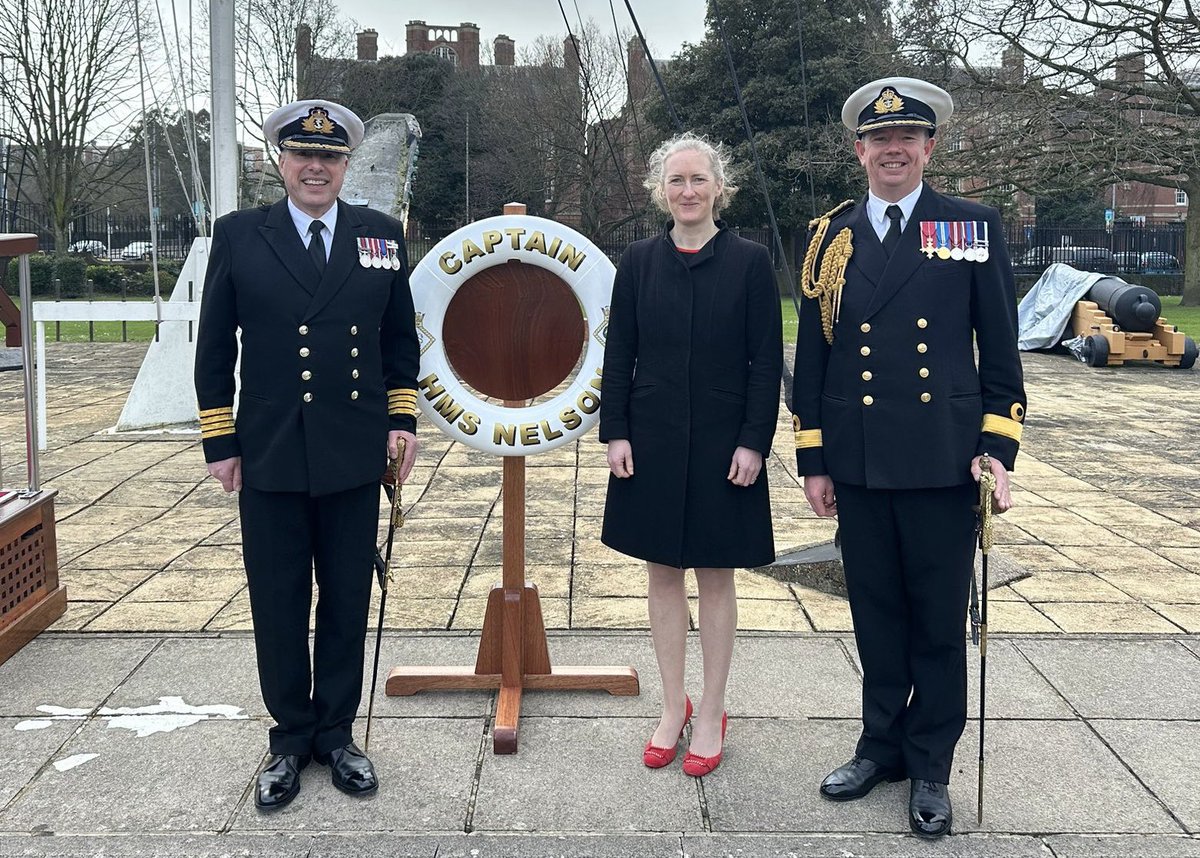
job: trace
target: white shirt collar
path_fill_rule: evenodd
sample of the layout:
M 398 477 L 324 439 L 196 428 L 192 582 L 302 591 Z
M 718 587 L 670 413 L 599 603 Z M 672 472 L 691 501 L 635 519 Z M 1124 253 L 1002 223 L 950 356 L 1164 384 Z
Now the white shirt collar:
M 881 238 L 885 235 L 890 225 L 886 212 L 887 207 L 893 204 L 886 201 L 869 191 L 867 205 L 868 216 L 873 227 Z M 899 206 L 902 212 L 901 223 L 901 231 L 905 229 L 923 189 L 923 181 L 914 190 L 894 204 Z
M 336 199 L 330 209 L 317 219 L 300 210 L 288 196 L 287 204 L 294 224 L 300 235 L 302 241 L 307 247 L 310 224 L 315 220 L 321 220 L 324 225 L 325 229 L 322 233 L 328 247 L 336 227 L 338 204 Z

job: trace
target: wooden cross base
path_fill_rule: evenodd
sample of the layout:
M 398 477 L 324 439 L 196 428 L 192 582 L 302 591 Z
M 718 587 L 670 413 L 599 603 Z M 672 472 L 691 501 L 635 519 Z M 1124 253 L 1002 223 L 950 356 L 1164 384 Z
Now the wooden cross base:
M 477 661 L 475 667 L 397 667 L 390 672 L 385 687 L 387 696 L 408 696 L 423 690 L 500 690 L 492 738 L 495 754 L 512 754 L 517 752 L 522 693 L 525 689 L 568 691 L 598 690 L 621 696 L 635 696 L 640 692 L 637 671 L 629 666 L 574 666 L 553 668 L 551 664 L 536 585 L 526 583 L 523 587 L 511 589 L 499 584 L 490 592 Z
M 393 668 L 386 681 L 385 692 L 388 696 L 408 696 L 423 690 L 500 690 L 493 734 L 493 749 L 496 754 L 516 754 L 522 694 L 524 689 L 569 691 L 598 690 L 621 696 L 636 696 L 640 691 L 636 669 L 626 666 L 552 668 L 537 586 L 524 580 L 524 525 L 525 465 L 523 457 L 503 458 L 503 582 L 490 591 L 475 668 L 416 666 Z

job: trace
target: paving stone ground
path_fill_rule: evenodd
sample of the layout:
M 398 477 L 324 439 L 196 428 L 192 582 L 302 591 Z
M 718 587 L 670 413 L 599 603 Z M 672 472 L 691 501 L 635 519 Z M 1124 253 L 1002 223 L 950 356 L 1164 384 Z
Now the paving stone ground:
M 1016 507 L 997 524 L 997 552 L 1033 574 L 993 593 L 992 631 L 1018 633 L 1199 633 L 1200 612 L 1200 373 L 1146 366 L 1093 370 L 1065 356 L 1024 355 L 1029 401 L 1025 438 L 1014 479 Z M 71 606 L 56 630 L 175 632 L 248 630 L 250 619 L 240 559 L 236 501 L 207 476 L 195 434 L 110 434 L 146 346 L 53 344 L 48 349 L 49 449 L 41 459 L 44 486 L 57 490 L 59 559 Z M 481 627 L 488 589 L 500 576 L 502 517 L 499 462 L 424 427 L 420 459 L 404 495 L 409 521 L 400 533 L 398 582 L 386 620 L 391 629 L 468 630 Z M 542 594 L 546 624 L 559 629 L 646 628 L 644 567 L 599 543 L 607 473 L 603 452 L 593 433 L 577 443 L 528 459 L 527 562 Z M 852 628 L 845 599 L 743 570 L 738 573 L 740 627 L 749 630 L 845 632 Z M 775 449 L 768 463 L 778 552 L 831 539 L 834 526 L 809 512 L 795 470 L 788 417 L 782 403 Z M 0 446 L 6 486 L 25 484 L 20 374 L 0 373 Z
M 860 676 L 845 600 L 739 569 L 739 640 L 728 698 L 731 719 L 727 757 L 715 774 L 696 782 L 674 766 L 657 773 L 643 769 L 639 755 L 662 700 L 646 626 L 643 571 L 598 542 L 607 470 L 595 436 L 528 461 L 528 576 L 539 584 L 555 664 L 630 664 L 642 674 L 640 697 L 531 692 L 524 701 L 520 753 L 506 758 L 490 753 L 496 701 L 487 693 L 446 693 L 377 699 L 372 751 L 385 785 L 376 798 L 355 801 L 335 791 L 320 766 L 305 771 L 300 799 L 282 813 L 264 817 L 253 809 L 251 788 L 270 724 L 258 691 L 234 500 L 207 478 L 195 434 L 111 435 L 145 348 L 139 345 L 61 345 L 48 347 L 49 449 L 42 458 L 43 483 L 57 492 L 57 548 L 71 603 L 65 618 L 0 667 L 0 858 L 63 856 L 594 856 L 1000 856 L 1200 858 L 1200 470 L 1198 375 L 1146 366 L 1096 371 L 1065 357 L 1025 355 L 1030 417 L 1015 479 L 1018 506 L 999 523 L 997 552 L 1031 574 L 992 593 L 986 817 L 974 819 L 978 720 L 971 718 L 950 785 L 956 809 L 955 837 L 930 845 L 905 834 L 905 784 L 888 785 L 851 806 L 831 805 L 816 796 L 819 777 L 850 754 L 857 731 Z M 495 460 L 425 431 L 419 466 L 404 493 L 409 519 L 399 538 L 401 563 L 388 605 L 383 665 L 472 663 L 488 589 L 500 575 L 500 468 Z M 809 513 L 795 472 L 787 414 L 782 407 L 775 453 L 768 463 L 779 552 L 829 539 L 833 527 Z M 21 377 L 0 372 L 0 454 L 6 488 L 25 484 Z M 700 694 L 699 641 L 689 639 L 688 688 Z M 978 665 L 971 658 L 970 711 L 975 712 Z
M 550 653 L 561 663 L 631 663 L 642 667 L 640 696 L 616 698 L 597 693 L 527 693 L 517 755 L 492 754 L 495 703 L 491 692 L 445 692 L 377 699 L 370 751 L 383 781 L 377 796 L 358 800 L 336 792 L 324 767 L 309 766 L 297 801 L 278 813 L 262 814 L 252 806 L 253 775 L 264 756 L 269 719 L 257 694 L 253 639 L 245 632 L 162 635 L 67 632 L 43 635 L 0 667 L 0 856 L 375 856 L 747 856 L 1163 856 L 1200 857 L 1200 792 L 1194 787 L 1200 749 L 1200 658 L 1193 640 L 1124 636 L 1018 635 L 997 638 L 991 650 L 985 819 L 976 821 L 978 719 L 969 720 L 950 781 L 956 816 L 954 837 L 934 845 L 906 835 L 907 783 L 883 785 L 859 802 L 838 805 L 819 798 L 816 785 L 827 771 L 844 761 L 857 738 L 858 671 L 850 635 L 804 632 L 746 632 L 738 641 L 729 696 L 730 725 L 724 759 L 715 773 L 699 780 L 686 777 L 677 764 L 652 772 L 641 764 L 641 747 L 656 723 L 662 696 L 646 632 L 551 632 Z M 395 632 L 384 636 L 383 665 L 463 663 L 479 644 L 477 635 L 452 632 Z M 689 639 L 688 687 L 700 689 L 699 640 Z

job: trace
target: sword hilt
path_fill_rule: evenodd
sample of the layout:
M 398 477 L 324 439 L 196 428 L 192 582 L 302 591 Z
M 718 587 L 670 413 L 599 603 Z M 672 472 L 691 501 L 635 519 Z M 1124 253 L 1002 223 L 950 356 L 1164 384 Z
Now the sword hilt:
M 979 501 L 979 516 L 978 531 L 981 550 L 985 556 L 991 548 L 994 540 L 993 528 L 994 516 L 994 494 L 997 484 L 996 478 L 991 468 L 991 460 L 989 454 L 983 453 L 980 458 Z

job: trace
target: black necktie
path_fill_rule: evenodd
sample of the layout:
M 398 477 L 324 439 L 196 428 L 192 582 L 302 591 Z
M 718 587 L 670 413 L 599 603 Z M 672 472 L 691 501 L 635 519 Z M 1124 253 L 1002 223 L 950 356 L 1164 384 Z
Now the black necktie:
M 309 226 L 310 238 L 308 250 L 319 275 L 323 275 L 326 264 L 326 253 L 324 241 L 321 234 L 325 227 L 321 220 L 313 220 Z
M 891 222 L 890 226 L 882 241 L 883 247 L 889 259 L 899 243 L 901 235 L 901 225 L 902 209 L 897 205 L 893 204 L 888 206 L 885 213 Z

